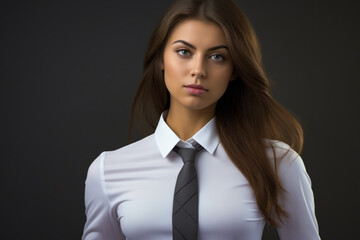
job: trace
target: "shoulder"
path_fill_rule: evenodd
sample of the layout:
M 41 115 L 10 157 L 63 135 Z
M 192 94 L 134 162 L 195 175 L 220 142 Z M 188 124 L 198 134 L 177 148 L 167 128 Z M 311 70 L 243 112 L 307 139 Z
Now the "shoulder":
M 152 147 L 155 143 L 154 134 L 152 134 L 148 136 L 130 144 L 114 150 L 105 152 L 106 156 L 109 157 L 124 154 L 131 153 L 135 153 L 140 151 L 144 149 L 148 149 Z
M 280 178 L 289 177 L 293 176 L 294 177 L 299 174 L 306 174 L 305 166 L 303 160 L 299 154 L 295 151 L 287 144 L 283 142 L 275 140 L 271 140 L 265 139 L 266 152 L 269 159 L 276 168 Z
M 115 150 L 102 152 L 93 162 L 90 166 L 88 174 L 93 173 L 104 173 L 107 169 L 112 168 L 112 169 L 126 166 L 127 164 L 131 164 L 140 160 L 144 160 L 155 154 L 160 154 L 157 146 L 155 141 L 154 134 L 152 134 L 140 140 Z
M 292 164 L 299 159 L 301 160 L 301 159 L 300 155 L 287 144 L 283 142 L 277 140 L 273 140 L 265 139 L 265 141 L 266 153 L 268 157 L 272 162 L 276 162 L 279 165 L 283 165 L 283 164 L 287 165 L 291 165 Z
M 306 197 L 311 200 L 313 197 L 311 187 L 312 183 L 310 178 L 305 167 L 303 160 L 297 152 L 290 148 L 290 146 L 285 143 L 278 141 L 271 140 L 267 140 L 267 150 L 268 157 L 274 166 L 283 187 L 286 193 L 286 199 L 298 199 Z M 296 200 L 289 200 L 292 201 L 298 201 Z M 286 204 L 284 201 L 282 204 Z
M 89 184 L 96 185 L 100 188 L 104 188 L 103 184 L 104 184 L 106 178 L 113 173 L 119 173 L 117 171 L 133 165 L 134 162 L 138 162 L 138 160 L 147 159 L 149 155 L 159 152 L 154 139 L 154 135 L 152 134 L 138 141 L 115 150 L 102 152 L 90 165 L 88 169 L 87 177 L 86 182 Z

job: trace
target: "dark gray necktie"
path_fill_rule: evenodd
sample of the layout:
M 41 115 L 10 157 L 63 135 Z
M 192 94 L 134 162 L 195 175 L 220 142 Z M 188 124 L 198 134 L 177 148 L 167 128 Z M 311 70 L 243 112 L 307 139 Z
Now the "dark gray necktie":
M 198 144 L 195 149 L 174 147 L 174 151 L 180 155 L 184 163 L 184 164 L 178 175 L 178 176 L 175 188 L 173 206 L 173 240 L 196 240 L 198 231 L 198 185 L 197 174 L 195 166 L 195 155 L 203 148 Z

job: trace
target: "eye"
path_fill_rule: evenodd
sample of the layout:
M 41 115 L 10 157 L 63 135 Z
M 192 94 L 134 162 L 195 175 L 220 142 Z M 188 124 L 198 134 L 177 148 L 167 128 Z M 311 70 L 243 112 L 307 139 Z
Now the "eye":
M 179 49 L 181 50 L 177 50 L 177 53 L 182 56 L 189 56 L 190 54 L 190 52 L 188 50 L 184 49 Z
M 211 59 L 216 60 L 214 61 L 220 62 L 225 60 L 225 57 L 219 54 L 215 54 L 211 56 Z

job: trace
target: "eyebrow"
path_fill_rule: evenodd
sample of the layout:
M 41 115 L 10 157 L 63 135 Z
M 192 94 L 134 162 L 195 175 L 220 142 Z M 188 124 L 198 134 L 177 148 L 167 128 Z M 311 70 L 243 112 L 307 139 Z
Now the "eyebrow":
M 187 46 L 196 50 L 196 47 L 193 45 L 183 40 L 178 40 L 174 42 L 171 44 L 180 43 L 181 43 Z M 228 50 L 228 47 L 225 45 L 218 45 L 220 46 L 215 46 L 208 49 L 207 51 L 211 51 L 216 50 L 222 48 L 224 48 Z

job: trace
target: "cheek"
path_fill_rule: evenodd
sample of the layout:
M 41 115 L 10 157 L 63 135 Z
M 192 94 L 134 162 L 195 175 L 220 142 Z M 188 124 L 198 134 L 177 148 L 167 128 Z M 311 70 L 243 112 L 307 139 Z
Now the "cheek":
M 169 56 L 164 56 L 164 77 L 165 83 L 169 91 L 173 87 L 184 84 L 184 80 L 186 75 L 186 66 L 179 60 L 173 57 Z
M 220 86 L 224 86 L 226 87 L 230 80 L 232 73 L 232 67 L 228 67 L 223 69 L 218 69 L 217 71 L 213 71 L 212 74 L 213 77 L 216 83 Z
M 176 75 L 180 73 L 181 67 L 181 61 L 174 56 L 174 54 L 170 53 L 165 53 L 164 56 L 164 67 L 165 73 L 167 73 L 169 75 Z
M 213 82 L 214 96 L 217 98 L 221 97 L 225 92 L 227 88 L 230 81 L 231 76 L 232 72 L 232 66 L 231 68 L 229 67 L 230 68 L 219 69 L 216 71 L 212 72 Z

